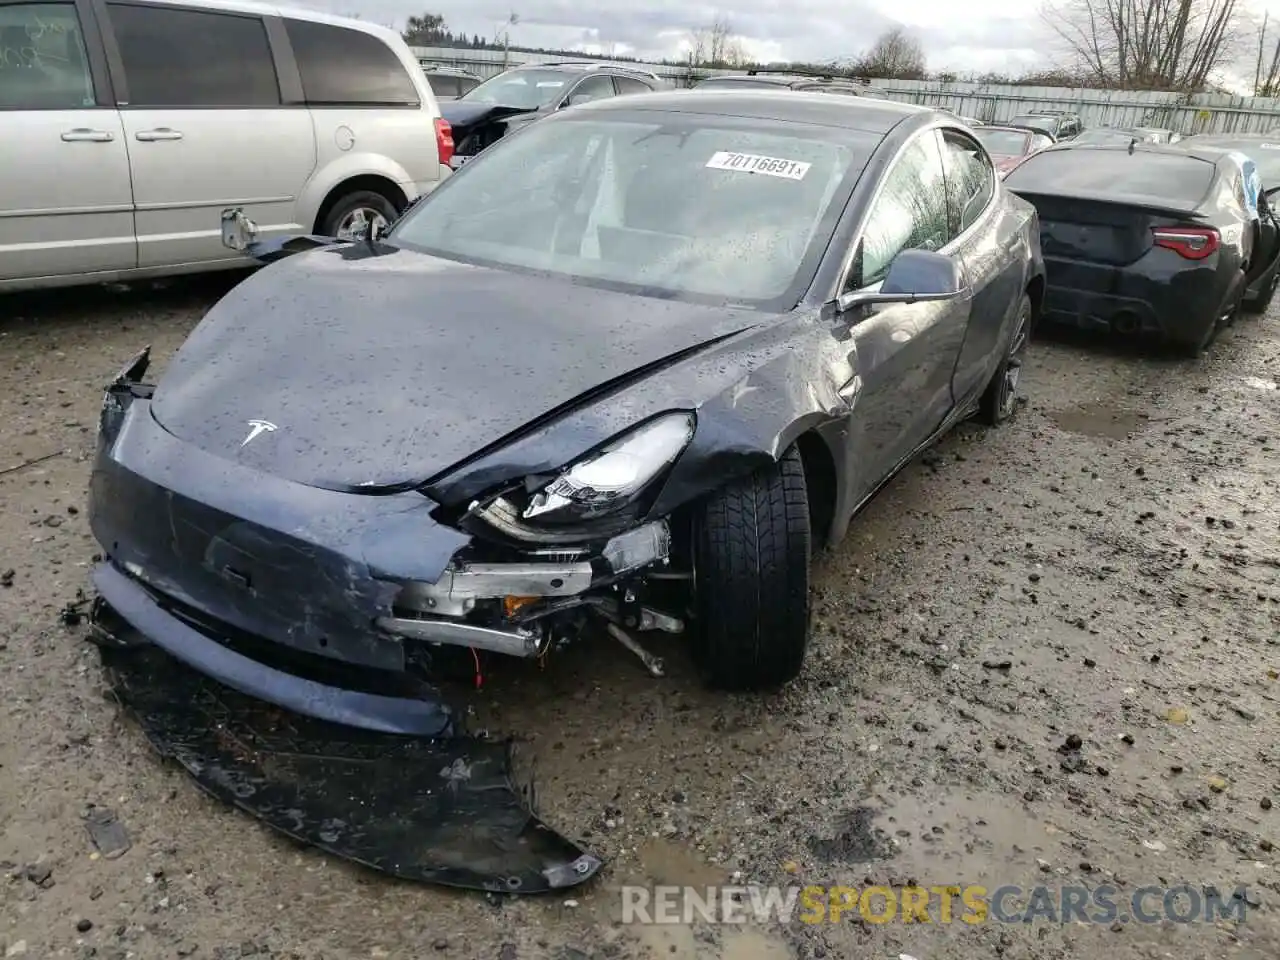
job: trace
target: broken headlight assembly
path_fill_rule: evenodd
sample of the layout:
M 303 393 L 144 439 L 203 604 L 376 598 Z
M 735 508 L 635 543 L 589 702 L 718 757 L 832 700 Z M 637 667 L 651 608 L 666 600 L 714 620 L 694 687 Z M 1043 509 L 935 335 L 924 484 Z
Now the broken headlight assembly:
M 653 482 L 677 459 L 691 441 L 696 423 L 693 413 L 666 413 L 626 432 L 579 459 L 554 476 L 536 476 L 481 505 L 476 503 L 471 512 L 499 531 L 518 540 L 552 543 L 575 542 L 611 535 L 634 525 Z

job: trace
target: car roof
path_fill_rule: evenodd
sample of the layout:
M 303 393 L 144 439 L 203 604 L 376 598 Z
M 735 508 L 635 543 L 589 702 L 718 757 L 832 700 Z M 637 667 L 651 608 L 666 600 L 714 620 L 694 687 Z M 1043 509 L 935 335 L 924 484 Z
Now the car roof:
M 712 115 L 840 127 L 884 135 L 905 119 L 917 117 L 935 117 L 957 123 L 955 116 L 927 107 L 870 97 L 835 97 L 819 92 L 750 89 L 702 91 L 695 88 L 634 96 L 601 99 L 574 109 L 601 112 L 646 111 Z
M 984 124 L 982 130 L 1004 130 L 1018 132 L 1026 135 L 1037 134 L 1041 132 L 1033 128 L 1021 125 L 1005 124 Z

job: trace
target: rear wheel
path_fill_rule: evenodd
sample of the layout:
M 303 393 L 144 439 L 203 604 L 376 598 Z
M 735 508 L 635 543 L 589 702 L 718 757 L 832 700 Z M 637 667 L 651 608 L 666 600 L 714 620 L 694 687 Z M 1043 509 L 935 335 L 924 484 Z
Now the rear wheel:
M 1183 341 L 1177 345 L 1181 353 L 1188 358 L 1193 359 L 1198 358 L 1208 347 L 1212 343 L 1220 329 L 1222 322 L 1220 318 L 1207 325 L 1203 333 L 1198 339 Z
M 1226 327 L 1230 325 L 1242 305 L 1244 282 L 1242 273 L 1237 289 L 1232 293 L 1231 298 L 1206 325 L 1199 335 L 1176 344 L 1179 350 L 1185 356 L 1192 359 L 1198 358 L 1214 341 L 1219 333 Z
M 1002 360 L 981 398 L 978 419 L 989 426 L 997 426 L 1011 417 L 1017 407 L 1018 391 L 1029 345 L 1034 314 L 1030 298 L 1024 294 L 1019 304 L 1014 324 L 1014 331 Z
M 327 212 L 321 225 L 321 234 L 344 240 L 355 240 L 363 236 L 371 223 L 382 232 L 397 218 L 398 214 L 395 204 L 383 194 L 373 190 L 356 190 L 339 198 Z
M 709 685 L 728 690 L 758 690 L 778 687 L 793 679 L 802 667 L 809 636 L 809 587 L 811 539 L 806 481 L 799 452 L 793 446 L 776 462 L 715 492 L 702 507 L 694 525 L 696 631 L 693 638 L 693 656 Z

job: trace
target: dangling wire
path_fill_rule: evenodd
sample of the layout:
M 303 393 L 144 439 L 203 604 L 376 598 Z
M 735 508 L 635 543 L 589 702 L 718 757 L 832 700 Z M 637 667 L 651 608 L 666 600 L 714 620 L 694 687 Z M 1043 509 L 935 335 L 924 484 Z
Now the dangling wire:
M 473 656 L 474 668 L 474 684 L 476 689 L 479 690 L 483 687 L 483 678 L 480 660 L 477 650 L 474 648 L 469 648 Z

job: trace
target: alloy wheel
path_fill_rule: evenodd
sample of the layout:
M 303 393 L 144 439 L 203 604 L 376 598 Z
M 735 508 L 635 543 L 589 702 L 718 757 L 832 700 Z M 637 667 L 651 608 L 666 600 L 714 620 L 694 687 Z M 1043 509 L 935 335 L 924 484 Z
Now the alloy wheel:
M 373 208 L 360 206 L 353 209 L 340 221 L 336 233 L 337 240 L 356 240 L 366 236 L 371 225 L 377 232 L 385 232 L 388 225 L 387 218 L 379 211 Z

